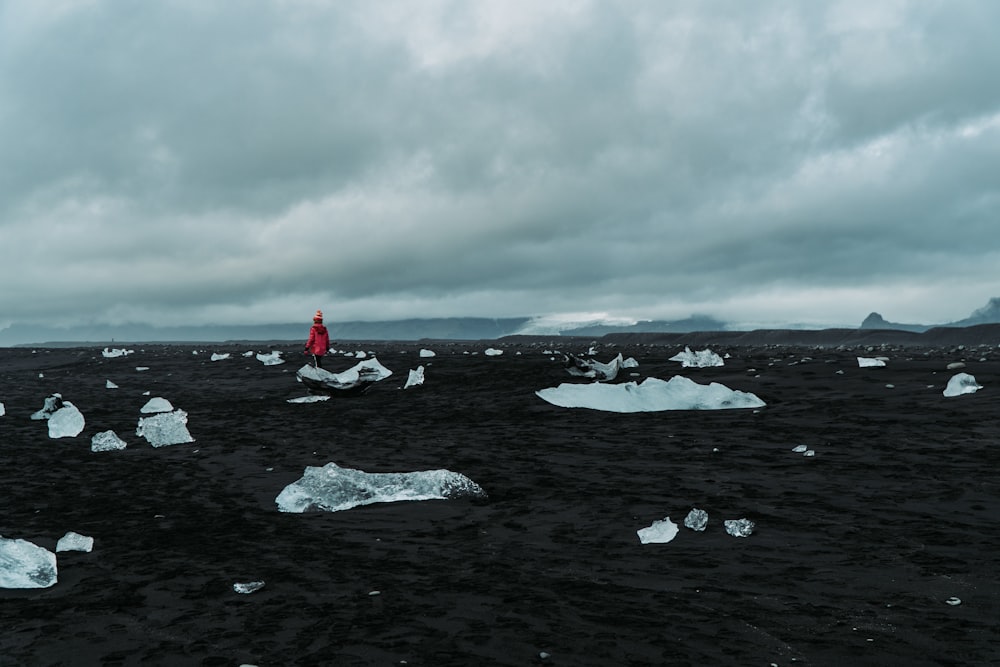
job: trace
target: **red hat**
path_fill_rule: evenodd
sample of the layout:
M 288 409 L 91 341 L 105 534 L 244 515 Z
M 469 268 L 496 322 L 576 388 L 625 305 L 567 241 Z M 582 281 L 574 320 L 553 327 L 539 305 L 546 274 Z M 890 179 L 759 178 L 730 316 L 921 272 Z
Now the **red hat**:
M 316 321 L 322 321 L 323 319 L 323 314 L 321 310 L 317 309 L 317 310 L 314 315 L 313 320 Z

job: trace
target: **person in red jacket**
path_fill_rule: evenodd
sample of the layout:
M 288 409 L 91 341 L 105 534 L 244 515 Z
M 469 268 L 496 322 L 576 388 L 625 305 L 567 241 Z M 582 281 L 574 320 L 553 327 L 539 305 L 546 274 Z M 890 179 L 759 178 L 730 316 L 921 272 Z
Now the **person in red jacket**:
M 310 330 L 308 340 L 305 345 L 304 353 L 312 353 L 315 367 L 322 368 L 322 359 L 329 349 L 329 334 L 328 330 L 323 323 L 323 314 L 321 310 L 317 310 L 313 318 L 313 324 Z

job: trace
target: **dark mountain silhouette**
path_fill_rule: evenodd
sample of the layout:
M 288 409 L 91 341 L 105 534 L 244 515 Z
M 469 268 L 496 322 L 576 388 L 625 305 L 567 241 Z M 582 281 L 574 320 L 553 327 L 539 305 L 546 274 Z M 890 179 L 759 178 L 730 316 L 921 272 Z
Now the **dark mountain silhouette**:
M 986 324 L 993 324 L 1000 323 L 1000 297 L 992 297 L 985 306 L 975 311 L 968 317 L 954 322 L 936 325 L 912 324 L 889 322 L 876 312 L 869 314 L 861 324 L 860 329 L 875 329 L 920 332 L 926 331 L 936 327 L 965 327 Z

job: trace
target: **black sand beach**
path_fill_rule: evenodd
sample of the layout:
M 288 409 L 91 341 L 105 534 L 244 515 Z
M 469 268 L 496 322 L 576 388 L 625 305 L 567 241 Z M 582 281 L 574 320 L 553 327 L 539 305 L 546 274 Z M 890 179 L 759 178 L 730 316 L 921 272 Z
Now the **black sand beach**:
M 1000 477 L 1000 344 L 821 347 L 747 341 L 711 347 L 728 358 L 722 368 L 684 369 L 669 360 L 686 342 L 639 339 L 597 346 L 597 360 L 607 361 L 619 352 L 640 362 L 618 381 L 678 375 L 754 393 L 768 404 L 763 409 L 622 414 L 549 406 L 533 392 L 574 380 L 547 349 L 584 354 L 590 342 L 524 339 L 460 343 L 334 343 L 343 350 L 371 350 L 394 374 L 362 396 L 305 405 L 286 402 L 306 393 L 293 374 L 303 362 L 299 344 L 128 345 L 134 354 L 107 359 L 98 348 L 0 348 L 0 536 L 25 539 L 51 550 L 67 530 L 94 537 L 94 551 L 58 553 L 59 582 L 47 589 L 0 590 L 0 665 L 716 665 L 1000 665 Z M 307 467 L 332 463 L 373 473 L 444 468 L 465 474 L 485 489 L 489 499 L 374 504 L 340 512 L 280 513 L 273 499 Z M 194 443 L 154 448 L 134 434 L 140 409 L 150 396 L 162 396 L 187 413 Z M 85 430 L 75 438 L 49 439 L 45 423 L 29 419 L 55 391 L 78 407 L 87 420 Z M 710 513 L 705 533 L 684 529 L 668 544 L 640 544 L 636 531 L 668 516 L 679 525 L 693 506 Z M 941 393 L 959 360 L 984 388 L 974 394 L 945 399 Z M 129 445 L 123 452 L 91 452 L 91 436 L 113 428 Z M 721 522 L 746 516 L 757 524 L 751 537 L 730 537 Z M 289 363 L 269 367 L 241 353 L 282 349 Z M 407 370 L 425 366 L 425 385 L 403 390 Z M 858 368 L 856 356 L 887 356 L 885 368 Z M 234 582 L 265 581 L 264 588 L 247 596 L 233 591 Z M 327 368 L 345 370 L 357 360 L 334 355 Z M 800 443 L 815 451 L 814 458 L 792 452 Z M 505 350 L 501 357 L 482 354 L 490 345 Z M 227 353 L 233 358 L 211 363 L 211 353 Z

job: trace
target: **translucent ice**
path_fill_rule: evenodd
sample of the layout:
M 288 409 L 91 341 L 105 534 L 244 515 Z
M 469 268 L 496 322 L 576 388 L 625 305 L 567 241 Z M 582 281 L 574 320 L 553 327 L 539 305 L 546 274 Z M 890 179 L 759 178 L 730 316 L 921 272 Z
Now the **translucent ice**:
M 792 451 L 796 453 L 803 453 L 807 451 L 808 447 L 805 445 L 800 444 L 795 447 Z
M 684 368 L 695 367 L 712 367 L 724 365 L 724 360 L 717 354 L 708 349 L 693 352 L 686 346 L 683 352 L 678 353 L 668 360 L 679 361 Z
M 499 356 L 503 354 L 503 350 L 494 348 L 487 348 L 484 353 L 487 356 Z
M 0 535 L 0 588 L 16 589 L 45 588 L 52 586 L 57 582 L 56 554 L 25 540 L 4 538 Z
M 81 412 L 70 402 L 64 401 L 61 408 L 52 414 L 48 421 L 48 432 L 50 438 L 76 437 L 83 431 L 85 424 L 85 419 Z
M 118 385 L 107 379 L 106 384 L 106 388 L 109 389 L 115 389 L 119 388 Z
M 421 364 L 417 369 L 411 369 L 407 380 L 404 386 L 404 389 L 410 387 L 422 385 L 424 382 L 424 368 Z
M 613 381 L 617 376 L 623 364 L 623 358 L 620 352 L 615 358 L 606 363 L 599 362 L 594 359 L 582 359 L 573 355 L 566 355 L 566 369 L 571 375 L 592 378 L 598 381 Z
M 154 413 L 170 412 L 174 409 L 171 403 L 167 399 L 160 397 L 155 397 L 148 400 L 146 404 L 141 408 L 140 412 L 145 414 Z
M 737 537 L 747 537 L 754 531 L 755 525 L 753 521 L 743 518 L 745 519 L 731 520 L 724 521 L 724 525 L 727 533 L 732 536 Z
M 467 497 L 486 497 L 485 492 L 480 486 L 464 475 L 446 470 L 435 470 L 399 473 L 368 473 L 358 470 L 342 468 L 331 462 L 323 467 L 307 467 L 302 478 L 286 486 L 276 498 L 279 511 L 299 513 L 314 509 L 332 511 L 339 511 L 374 503 Z
M 857 357 L 858 367 L 883 367 L 887 364 L 882 360 L 877 358 L 873 358 Z
M 111 451 L 121 450 L 127 448 L 127 443 L 122 440 L 113 430 L 109 430 L 93 435 L 91 442 L 91 449 L 94 452 Z
M 265 582 L 261 581 L 251 581 L 253 582 L 233 583 L 233 589 L 236 593 L 245 594 L 250 594 L 264 587 Z
M 92 552 L 94 541 L 94 537 L 85 536 L 69 530 L 57 543 L 56 552 L 76 551 L 87 552 Z
M 1 401 L 0 404 L 0 416 L 4 416 L 5 414 L 5 408 L 3 403 Z
M 678 526 L 671 521 L 668 516 L 662 520 L 655 521 L 648 527 L 640 529 L 637 532 L 640 542 L 644 544 L 653 543 L 667 543 L 674 539 L 678 532 Z
M 977 383 L 975 376 L 965 373 L 958 373 L 950 379 L 942 394 L 946 397 L 954 397 L 975 392 L 983 387 Z
M 419 356 L 422 358 L 427 358 L 434 357 L 436 353 L 431 350 L 427 349 L 421 349 L 419 352 Z
M 685 527 L 697 531 L 704 531 L 708 522 L 708 514 L 703 510 L 692 508 L 684 521 Z
M 176 410 L 168 413 L 161 413 L 139 419 L 136 435 L 143 437 L 154 447 L 158 447 L 185 443 L 194 442 L 186 426 L 187 420 L 187 413 L 182 410 Z
M 230 353 L 213 353 L 211 356 L 211 362 L 215 362 L 228 359 L 230 358 Z
M 310 395 L 291 399 L 287 399 L 287 403 L 294 403 L 298 404 L 320 402 L 325 401 L 330 399 L 330 395 Z
M 120 349 L 110 349 L 106 347 L 102 352 L 102 355 L 106 358 L 113 358 L 118 357 L 125 356 L 134 352 L 134 350 Z
M 753 393 L 732 390 L 719 383 L 702 385 L 681 376 L 675 376 L 668 381 L 650 377 L 639 384 L 633 382 L 617 384 L 594 383 L 585 385 L 564 383 L 555 388 L 549 388 L 537 391 L 536 395 L 550 403 L 562 407 L 585 408 L 624 413 L 672 410 L 707 410 L 753 408 L 767 405 Z

